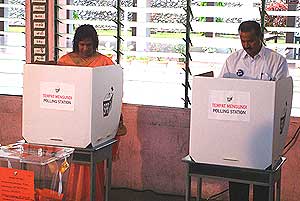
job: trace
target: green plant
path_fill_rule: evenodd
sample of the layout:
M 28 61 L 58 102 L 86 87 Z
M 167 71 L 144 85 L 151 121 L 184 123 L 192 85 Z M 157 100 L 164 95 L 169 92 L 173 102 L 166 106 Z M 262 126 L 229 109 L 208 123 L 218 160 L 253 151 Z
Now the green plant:
M 186 48 L 184 44 L 177 44 L 179 45 L 175 45 L 173 48 L 173 51 L 176 53 L 180 53 L 181 54 L 185 53 L 185 50 Z
M 75 20 L 79 20 L 80 18 L 78 12 L 79 11 L 73 11 L 73 19 Z
M 217 2 L 216 1 L 215 6 L 223 7 L 225 6 L 224 2 Z M 206 17 L 199 17 L 198 20 L 200 22 L 206 22 Z M 216 17 L 215 20 L 217 22 L 222 22 L 224 21 L 223 18 L 219 17 Z M 202 6 L 208 6 L 208 3 L 206 2 L 199 2 L 199 4 L 197 5 Z
M 74 20 L 80 20 L 80 15 L 79 17 L 78 11 L 73 11 L 72 14 Z M 78 25 L 73 24 L 73 29 L 75 30 L 78 26 Z

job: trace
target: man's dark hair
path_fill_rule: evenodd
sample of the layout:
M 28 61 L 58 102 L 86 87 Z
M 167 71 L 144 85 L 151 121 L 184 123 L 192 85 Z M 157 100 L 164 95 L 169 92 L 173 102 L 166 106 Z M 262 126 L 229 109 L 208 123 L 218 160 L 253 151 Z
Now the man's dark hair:
M 255 35 L 260 39 L 262 40 L 263 38 L 263 34 L 261 30 L 260 24 L 258 22 L 254 21 L 246 21 L 242 22 L 239 26 L 238 31 L 241 32 L 250 32 L 254 31 Z
M 73 41 L 73 52 L 78 52 L 79 50 L 79 46 L 78 48 L 79 41 L 81 41 L 85 39 L 91 39 L 93 43 L 93 47 L 94 51 L 96 51 L 98 47 L 99 42 L 96 30 L 95 29 L 92 25 L 85 24 L 80 26 L 76 29 Z

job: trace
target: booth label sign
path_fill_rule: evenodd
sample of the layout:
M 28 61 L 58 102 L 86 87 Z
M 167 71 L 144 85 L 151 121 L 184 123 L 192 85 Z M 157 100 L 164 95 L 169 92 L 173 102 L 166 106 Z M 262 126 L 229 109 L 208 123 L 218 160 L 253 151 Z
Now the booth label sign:
M 75 86 L 70 84 L 53 82 L 41 82 L 40 85 L 40 107 L 48 109 L 61 110 L 74 111 L 75 91 Z
M 250 92 L 232 91 L 215 90 L 211 90 L 209 91 L 208 100 L 208 119 L 226 120 L 237 121 L 250 121 Z

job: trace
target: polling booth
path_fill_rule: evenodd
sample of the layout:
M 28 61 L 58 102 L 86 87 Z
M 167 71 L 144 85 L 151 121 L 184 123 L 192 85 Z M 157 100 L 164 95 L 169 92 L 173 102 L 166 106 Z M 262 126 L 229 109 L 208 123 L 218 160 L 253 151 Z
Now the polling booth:
M 281 181 L 281 170 L 286 158 L 282 154 L 288 130 L 292 101 L 293 85 L 291 77 L 276 81 L 251 80 L 241 79 L 218 78 L 194 76 L 192 88 L 192 106 L 191 110 L 189 154 L 181 160 L 186 164 L 186 182 L 185 201 L 190 201 L 191 195 L 191 177 L 197 177 L 197 200 L 201 200 L 202 186 L 202 178 L 211 178 L 246 184 L 252 184 L 268 188 L 269 195 L 268 201 L 280 201 Z
M 13 200 L 73 200 L 65 197 L 85 189 L 77 189 L 68 183 L 68 173 L 72 163 L 86 164 L 89 168 L 90 181 L 88 185 L 91 201 L 96 199 L 96 188 L 102 187 L 96 186 L 96 166 L 99 162 L 106 161 L 105 197 L 108 201 L 111 180 L 112 158 L 112 145 L 116 142 L 114 138 L 118 129 L 121 112 L 123 88 L 123 75 L 122 68 L 118 65 L 104 66 L 92 68 L 86 67 L 28 64 L 24 64 L 22 135 L 25 140 L 12 144 L 0 147 L 0 168 L 1 182 L 13 184 L 4 187 L 0 185 L 0 192 L 6 192 L 5 197 L 1 193 L 0 200 L 8 199 Z M 76 181 L 73 185 L 79 185 Z
M 23 136 L 26 141 L 32 143 L 46 144 L 84 148 L 91 144 L 94 147 L 102 143 L 115 137 L 117 131 L 120 118 L 123 92 L 123 76 L 122 69 L 119 65 L 105 66 L 93 68 L 83 67 L 48 65 L 26 64 L 24 68 L 23 118 Z
M 197 76 L 193 78 L 191 118 L 190 127 L 190 143 L 189 154 L 193 161 L 201 163 L 236 167 L 260 169 L 264 170 L 271 165 L 274 167 L 279 161 L 284 147 L 289 124 L 292 101 L 293 86 L 291 77 L 276 81 L 249 80 L 205 77 Z

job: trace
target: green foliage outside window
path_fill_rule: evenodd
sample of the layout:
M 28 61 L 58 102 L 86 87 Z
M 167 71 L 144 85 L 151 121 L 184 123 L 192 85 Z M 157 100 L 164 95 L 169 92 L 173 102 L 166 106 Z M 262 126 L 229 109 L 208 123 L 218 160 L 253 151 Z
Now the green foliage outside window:
M 223 7 L 225 6 L 224 2 L 216 2 L 214 6 L 218 6 Z M 223 22 L 223 18 L 219 17 L 215 17 L 215 21 L 218 22 Z M 206 2 L 199 2 L 199 4 L 197 5 L 202 6 L 208 6 L 208 3 Z M 200 22 L 204 22 L 206 21 L 206 17 L 199 17 L 198 20 Z

